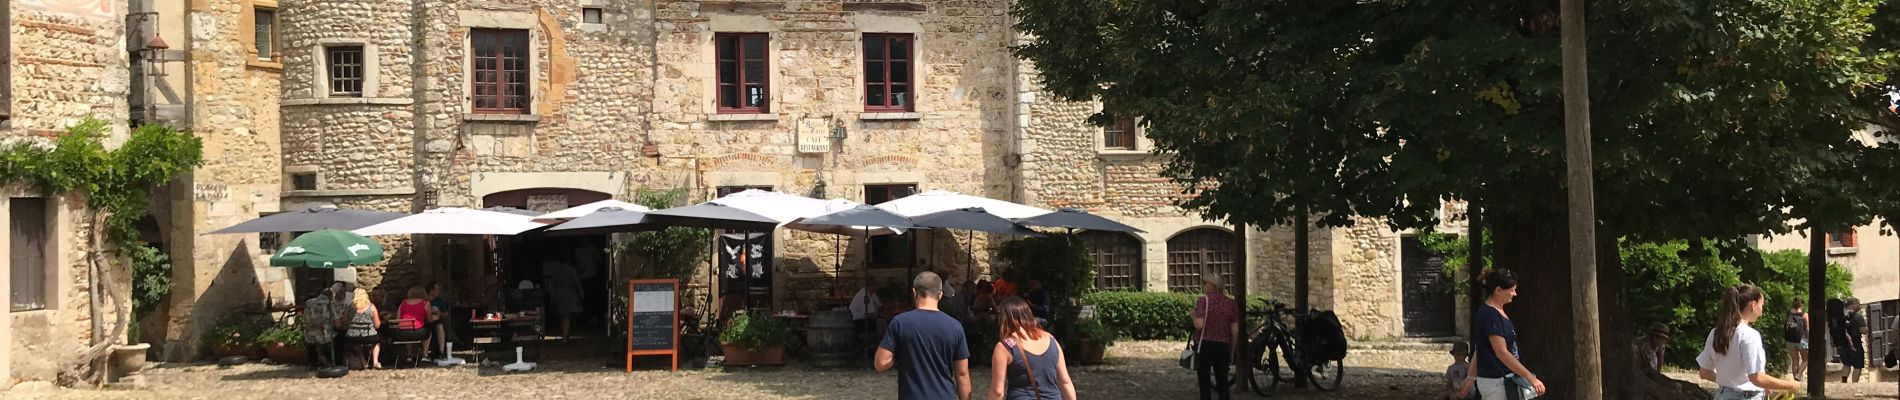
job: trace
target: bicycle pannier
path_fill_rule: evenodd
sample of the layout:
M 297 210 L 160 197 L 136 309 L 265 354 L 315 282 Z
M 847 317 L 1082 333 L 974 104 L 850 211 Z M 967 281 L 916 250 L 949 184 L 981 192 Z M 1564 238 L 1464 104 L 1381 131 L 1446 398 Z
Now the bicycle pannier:
M 1311 319 L 1300 329 L 1306 333 L 1302 339 L 1307 343 L 1313 344 L 1310 348 L 1316 350 L 1315 358 L 1327 360 L 1342 360 L 1346 357 L 1348 350 L 1348 342 L 1344 335 L 1342 326 L 1334 311 L 1318 311 L 1312 315 Z

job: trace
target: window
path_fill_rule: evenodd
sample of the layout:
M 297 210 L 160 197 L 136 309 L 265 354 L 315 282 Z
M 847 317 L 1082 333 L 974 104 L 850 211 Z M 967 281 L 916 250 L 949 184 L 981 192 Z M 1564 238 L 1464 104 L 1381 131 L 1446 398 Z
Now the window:
M 602 9 L 597 7 L 582 8 L 583 19 L 583 23 L 594 24 L 598 24 L 602 23 L 603 19 Z
M 1136 150 L 1137 125 L 1134 118 L 1116 118 L 1113 124 L 1104 128 L 1104 149 Z
M 763 33 L 721 33 L 715 35 L 718 89 L 717 94 L 717 112 L 722 113 L 764 113 L 769 111 L 768 104 L 770 93 L 768 54 L 769 35 Z
M 906 112 L 913 110 L 912 59 L 912 33 L 865 33 L 863 38 L 866 96 L 865 111 Z
M 915 239 L 914 230 L 901 235 L 889 235 L 872 237 L 869 241 L 870 262 L 873 268 L 897 268 L 910 266 L 914 261 L 913 255 Z M 916 184 L 897 184 L 895 185 L 866 185 L 865 203 L 874 205 L 917 194 Z
M 317 172 L 297 172 L 291 174 L 292 190 L 318 190 L 317 176 Z
M 11 198 L 8 206 L 9 218 L 9 260 L 11 284 L 10 299 L 11 311 L 15 312 L 47 309 L 49 302 L 49 275 L 46 248 L 49 232 L 48 225 L 48 202 L 42 198 Z
M 527 114 L 529 102 L 528 49 L 529 35 L 526 30 L 512 29 L 473 29 L 471 33 L 473 69 L 472 88 L 473 111 L 477 113 L 502 114 Z
M 717 197 L 724 197 L 732 194 L 754 189 L 765 191 L 773 191 L 773 186 L 721 186 L 717 188 Z
M 1852 248 L 1857 247 L 1857 232 L 1852 229 L 1841 231 L 1827 234 L 1827 244 L 1829 248 Z
M 1233 233 L 1213 228 L 1201 228 L 1183 233 L 1168 241 L 1168 287 L 1170 292 L 1200 292 L 1202 284 L 1201 276 L 1203 272 L 1219 273 L 1230 286 L 1234 283 L 1235 239 Z
M 256 55 L 257 60 L 273 61 L 277 59 L 277 53 L 280 47 L 278 43 L 278 24 L 277 13 L 275 9 L 259 7 L 254 8 L 253 32 Z
M 325 47 L 325 59 L 327 67 L 330 97 L 362 97 L 364 81 L 364 47 L 360 45 L 339 45 Z
M 1096 287 L 1102 290 L 1141 290 L 1141 282 L 1143 261 L 1141 255 L 1142 243 L 1140 239 L 1126 233 L 1093 231 L 1083 233 L 1079 236 L 1089 245 L 1088 250 L 1097 265 L 1098 272 Z

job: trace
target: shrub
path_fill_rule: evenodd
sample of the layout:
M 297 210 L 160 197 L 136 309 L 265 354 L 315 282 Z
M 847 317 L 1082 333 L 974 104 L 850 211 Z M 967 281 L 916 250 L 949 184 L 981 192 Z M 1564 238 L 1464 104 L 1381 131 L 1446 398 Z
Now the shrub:
M 209 346 L 247 346 L 255 343 L 265 330 L 269 329 L 273 323 L 270 319 L 261 315 L 234 312 L 223 317 L 212 327 L 204 333 L 202 340 Z
M 172 285 L 171 275 L 173 267 L 168 255 L 156 248 L 148 246 L 139 246 L 128 250 L 133 270 L 133 283 L 132 300 L 135 312 L 134 316 L 147 314 L 156 308 L 169 293 Z
M 1076 332 L 1077 338 L 1083 341 L 1094 343 L 1104 346 L 1112 345 L 1120 336 L 1120 334 L 1103 322 L 1101 318 L 1096 318 L 1077 323 Z
M 1124 338 L 1185 340 L 1192 334 L 1193 326 L 1191 313 L 1200 294 L 1189 293 L 1104 291 L 1086 294 L 1082 298 L 1082 303 L 1094 305 L 1096 319 Z M 1265 297 L 1250 297 L 1248 303 L 1248 310 L 1260 310 L 1265 308 Z
M 302 331 L 297 325 L 286 320 L 286 321 L 265 329 L 257 337 L 255 343 L 259 345 L 266 345 L 274 343 L 281 343 L 287 346 L 300 346 L 304 344 Z
M 1096 271 L 1095 263 L 1080 240 L 1067 235 L 1052 235 L 1044 237 L 1025 238 L 1004 242 L 998 255 L 1010 265 L 1004 277 L 1021 285 L 1031 279 L 1041 280 L 1055 302 L 1062 305 L 1070 298 L 1093 289 Z
M 731 317 L 726 328 L 719 336 L 719 343 L 729 345 L 742 345 L 753 351 L 763 350 L 770 347 L 782 345 L 789 341 L 791 335 L 787 327 L 780 321 L 774 318 L 766 317 L 756 317 L 744 312 L 737 312 Z

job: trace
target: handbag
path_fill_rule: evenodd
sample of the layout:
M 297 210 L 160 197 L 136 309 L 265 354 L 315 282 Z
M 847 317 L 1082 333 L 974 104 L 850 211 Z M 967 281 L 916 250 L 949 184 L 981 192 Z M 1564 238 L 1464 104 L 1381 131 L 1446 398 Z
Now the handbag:
M 1189 340 L 1185 348 L 1180 353 L 1178 358 L 1180 366 L 1185 369 L 1195 370 L 1195 358 L 1198 352 L 1198 347 L 1196 340 L 1192 338 L 1194 336 L 1205 336 L 1200 334 L 1203 332 L 1196 331 Z M 1204 303 L 1205 298 L 1201 299 Z
M 1513 373 L 1514 374 L 1507 374 L 1504 378 L 1504 384 L 1506 391 L 1506 396 L 1507 400 L 1528 400 L 1536 398 L 1538 396 L 1533 385 L 1526 379 Z

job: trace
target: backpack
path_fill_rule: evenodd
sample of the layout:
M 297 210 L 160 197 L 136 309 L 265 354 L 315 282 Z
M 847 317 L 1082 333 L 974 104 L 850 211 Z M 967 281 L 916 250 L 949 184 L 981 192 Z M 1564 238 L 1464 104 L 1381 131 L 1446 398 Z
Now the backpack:
M 1784 338 L 1787 342 L 1798 343 L 1806 338 L 1806 330 L 1802 319 L 1799 313 L 1790 312 L 1787 316 L 1785 322 Z
M 1331 361 L 1336 360 L 1342 360 L 1347 356 L 1348 342 L 1344 335 L 1343 328 L 1336 314 L 1332 311 L 1318 311 L 1313 313 L 1305 325 L 1300 327 L 1303 334 L 1301 339 L 1312 344 L 1316 354 L 1312 354 L 1312 358 Z

